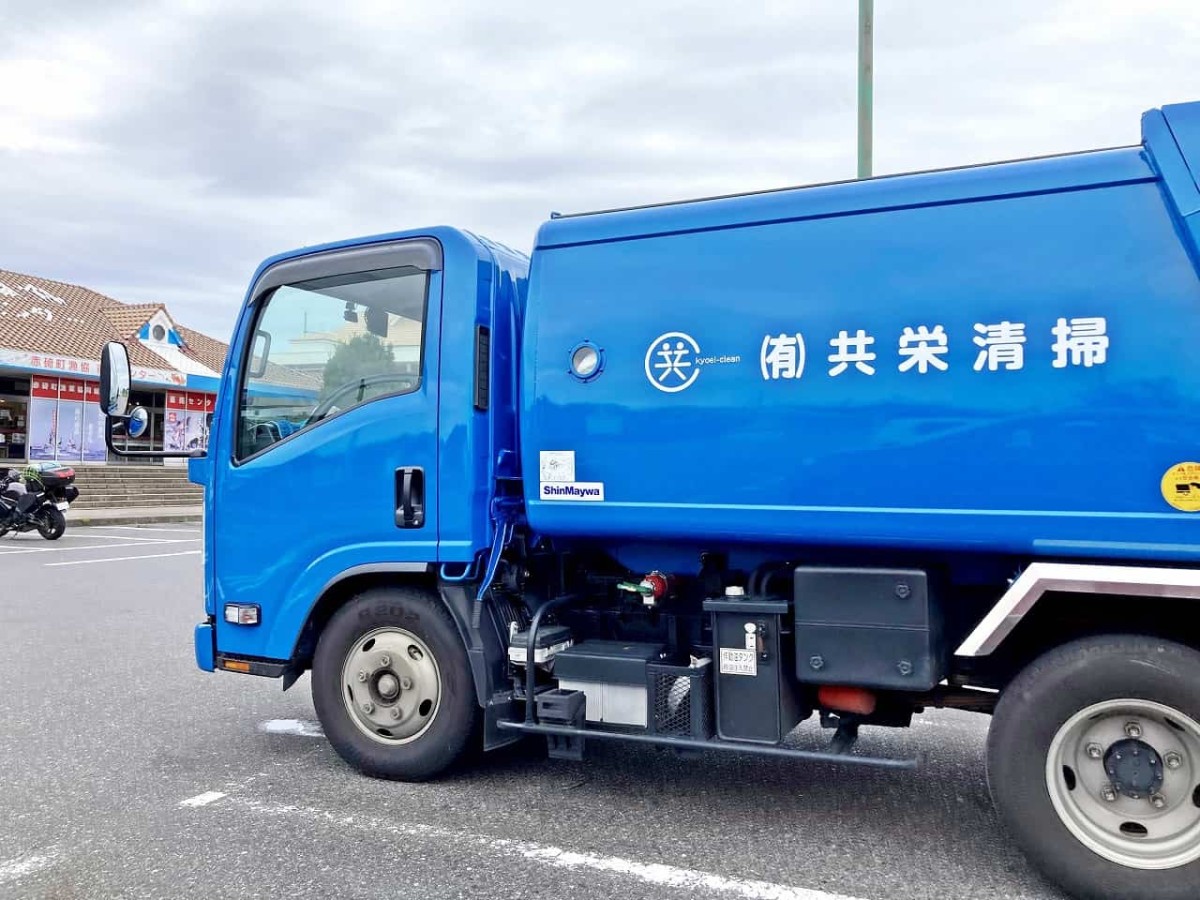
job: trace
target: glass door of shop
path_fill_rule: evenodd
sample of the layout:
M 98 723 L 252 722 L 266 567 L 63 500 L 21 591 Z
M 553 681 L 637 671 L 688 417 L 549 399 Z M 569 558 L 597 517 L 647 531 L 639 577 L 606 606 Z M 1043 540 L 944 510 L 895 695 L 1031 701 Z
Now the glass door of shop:
M 28 382 L 24 382 L 24 392 L 18 393 L 0 393 L 0 465 L 9 460 L 24 460 L 26 456 L 26 447 L 28 424 L 28 409 L 29 391 Z

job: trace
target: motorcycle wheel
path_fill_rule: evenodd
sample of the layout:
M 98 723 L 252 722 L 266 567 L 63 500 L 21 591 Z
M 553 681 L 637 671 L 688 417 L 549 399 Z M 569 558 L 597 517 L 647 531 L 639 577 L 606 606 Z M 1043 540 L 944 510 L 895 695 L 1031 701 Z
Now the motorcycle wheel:
M 42 537 L 48 540 L 58 540 L 66 530 L 66 520 L 64 514 L 56 508 L 50 507 L 45 512 L 45 522 L 37 527 Z

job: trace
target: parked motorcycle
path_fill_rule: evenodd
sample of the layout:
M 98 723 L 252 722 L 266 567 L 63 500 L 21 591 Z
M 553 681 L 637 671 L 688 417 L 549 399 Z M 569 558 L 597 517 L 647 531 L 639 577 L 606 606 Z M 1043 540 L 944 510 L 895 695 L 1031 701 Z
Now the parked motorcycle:
M 0 475 L 0 536 L 11 532 L 18 533 L 36 530 L 47 540 L 57 540 L 66 530 L 65 512 L 79 495 L 79 489 L 74 486 L 75 472 L 71 467 L 57 465 L 32 466 L 25 470 L 11 469 Z

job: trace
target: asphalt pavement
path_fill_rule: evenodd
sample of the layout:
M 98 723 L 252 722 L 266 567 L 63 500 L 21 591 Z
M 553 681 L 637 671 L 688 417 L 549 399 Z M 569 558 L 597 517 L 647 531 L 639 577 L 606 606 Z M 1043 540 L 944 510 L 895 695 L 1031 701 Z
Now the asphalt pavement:
M 192 524 L 72 529 L 56 544 L 32 534 L 0 539 L 0 898 L 527 898 L 688 897 L 788 900 L 1063 900 L 1018 854 L 991 811 L 982 764 L 987 719 L 963 713 L 933 712 L 908 731 L 864 729 L 861 748 L 879 754 L 928 757 L 918 771 L 865 770 L 781 760 L 708 754 L 687 760 L 649 747 L 596 746 L 584 763 L 545 760 L 532 748 L 505 751 L 434 783 L 415 785 L 368 780 L 346 767 L 319 734 L 305 678 L 285 694 L 276 680 L 195 670 L 190 629 L 202 616 L 199 528 Z M 796 740 L 816 746 L 824 735 L 806 727 Z

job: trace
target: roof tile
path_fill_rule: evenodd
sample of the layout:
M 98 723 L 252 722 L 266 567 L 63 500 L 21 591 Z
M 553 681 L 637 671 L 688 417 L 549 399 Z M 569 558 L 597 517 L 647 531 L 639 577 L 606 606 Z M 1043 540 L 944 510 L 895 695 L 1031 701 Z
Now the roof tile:
M 153 368 L 172 368 L 168 362 L 134 338 L 142 325 L 165 306 L 159 303 L 126 304 L 87 288 L 0 269 L 0 347 L 87 359 L 99 359 L 103 345 L 110 340 L 126 342 L 133 365 Z M 220 373 L 228 350 L 227 345 L 192 329 L 176 327 L 185 344 L 183 352 L 207 368 Z

